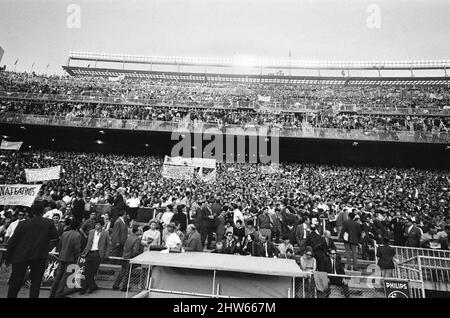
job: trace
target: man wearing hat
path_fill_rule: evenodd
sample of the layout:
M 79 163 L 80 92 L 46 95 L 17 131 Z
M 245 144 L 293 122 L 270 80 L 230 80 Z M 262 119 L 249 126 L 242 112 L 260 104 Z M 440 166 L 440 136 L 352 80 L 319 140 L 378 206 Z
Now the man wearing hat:
M 95 282 L 95 276 L 99 268 L 101 261 L 109 256 L 110 248 L 110 241 L 109 234 L 103 227 L 104 223 L 103 219 L 97 219 L 95 222 L 95 228 L 89 232 L 87 244 L 81 256 L 85 258 L 85 269 L 84 271 L 85 279 L 82 285 L 81 295 L 86 292 L 91 293 L 98 288 Z

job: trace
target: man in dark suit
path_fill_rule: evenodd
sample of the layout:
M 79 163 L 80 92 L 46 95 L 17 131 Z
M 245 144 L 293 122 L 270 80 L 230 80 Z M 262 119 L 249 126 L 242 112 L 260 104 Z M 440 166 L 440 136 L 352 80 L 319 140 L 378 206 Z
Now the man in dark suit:
M 186 230 L 186 234 L 183 246 L 186 251 L 202 252 L 203 251 L 203 247 L 201 243 L 201 237 L 200 235 L 193 224 L 189 224 Z
M 232 232 L 226 232 L 225 238 L 223 242 L 223 254 L 234 254 L 236 251 L 236 240 L 234 237 Z
M 70 230 L 63 233 L 61 237 L 59 245 L 60 246 L 59 259 L 59 266 L 54 279 L 51 290 L 50 294 L 50 298 L 59 297 L 63 296 L 64 287 L 67 285 L 65 283 L 69 273 L 67 273 L 67 267 L 71 264 L 76 264 L 79 256 L 81 252 L 81 234 L 77 230 L 77 224 L 70 219 L 65 220 L 66 225 L 70 226 Z
M 109 256 L 110 240 L 109 235 L 107 231 L 103 229 L 104 222 L 102 218 L 96 221 L 95 228 L 89 232 L 87 244 L 82 254 L 85 259 L 85 269 L 84 271 L 85 279 L 82 287 L 81 294 L 84 294 L 86 291 L 90 293 L 97 289 L 94 277 L 98 270 L 101 261 Z
M 130 269 L 129 264 L 129 259 L 133 258 L 142 253 L 142 248 L 140 234 L 142 233 L 138 227 L 133 227 L 131 235 L 127 239 L 125 243 L 121 262 L 121 271 L 113 285 L 112 289 L 116 290 L 119 289 L 122 281 L 124 282 L 122 286 L 121 291 L 126 291 L 128 284 L 128 274 Z
M 271 241 L 269 241 L 267 236 L 261 236 L 257 248 L 257 255 L 255 256 L 266 257 L 276 257 L 278 254 L 278 250 Z
M 112 232 L 112 239 L 111 237 L 112 243 L 112 249 L 111 256 L 118 256 L 120 257 L 123 253 L 123 248 L 128 236 L 128 230 L 127 226 L 125 222 L 125 215 L 124 210 L 123 210 L 119 212 L 119 218 L 115 221 Z
M 419 248 L 420 246 L 420 240 L 422 235 L 422 231 L 417 227 L 413 224 L 412 218 L 408 218 L 406 224 L 404 236 L 406 237 L 406 242 L 405 246 Z
M 324 271 L 324 260 L 327 249 L 327 244 L 325 238 L 318 234 L 316 226 L 312 224 L 311 227 L 311 232 L 308 236 L 306 240 L 306 246 L 310 246 L 312 247 L 315 259 L 316 259 L 317 271 Z
M 304 221 L 296 226 L 295 236 L 296 240 L 297 243 L 299 247 L 299 252 L 302 256 L 304 252 L 307 245 L 306 246 L 306 241 L 308 234 L 310 230 L 309 220 L 305 217 L 303 219 Z
M 381 276 L 384 277 L 392 277 L 393 275 L 393 271 L 395 267 L 394 262 L 393 260 L 396 253 L 395 249 L 393 247 L 389 246 L 389 240 L 387 237 L 383 237 L 383 245 L 379 246 L 377 249 L 377 253 L 378 261 L 377 265 L 380 267 L 381 271 Z
M 206 240 L 206 245 L 204 246 L 208 247 L 211 246 L 213 236 L 213 232 L 215 228 L 214 223 L 214 216 L 212 211 L 208 202 L 204 202 L 201 209 L 200 214 L 200 226 L 199 230 L 201 237 L 201 243 L 204 244 Z
M 340 236 L 340 238 L 344 240 L 345 251 L 345 255 L 347 262 L 347 269 L 350 270 L 352 264 L 353 270 L 358 270 L 357 257 L 357 250 L 361 240 L 361 232 L 362 234 L 361 226 L 353 219 L 357 216 L 352 212 L 350 212 L 348 221 L 344 221 Z M 350 259 L 354 260 L 351 263 Z
M 85 203 L 82 197 L 82 196 L 81 192 L 76 192 L 75 197 L 72 201 L 72 207 L 71 212 L 74 218 L 75 222 L 79 225 L 82 223 L 84 211 Z
M 340 257 L 337 253 L 335 249 L 331 249 L 329 255 L 325 257 L 324 262 L 324 271 L 332 275 L 327 276 L 329 277 L 330 281 L 330 285 L 339 286 L 342 294 L 345 298 L 349 298 L 349 290 L 347 284 L 342 277 L 334 276 L 333 275 L 345 275 L 344 265 L 343 265 Z M 331 293 L 330 287 L 325 291 L 327 299 Z
M 125 201 L 122 194 L 118 191 L 120 190 L 116 190 L 114 196 L 113 201 L 113 205 L 111 213 L 112 220 L 115 221 L 119 216 L 120 218 L 120 213 L 126 209 Z
M 58 240 L 58 235 L 53 221 L 42 217 L 44 210 L 43 202 L 35 202 L 31 209 L 33 217 L 25 221 L 19 223 L 12 236 L 9 240 L 5 258 L 7 264 L 12 264 L 12 272 L 9 281 L 8 298 L 16 298 L 24 280 L 27 268 L 30 267 L 30 273 L 31 285 L 29 294 L 30 298 L 38 298 L 43 275 L 45 271 L 46 262 L 51 248 L 50 243 Z

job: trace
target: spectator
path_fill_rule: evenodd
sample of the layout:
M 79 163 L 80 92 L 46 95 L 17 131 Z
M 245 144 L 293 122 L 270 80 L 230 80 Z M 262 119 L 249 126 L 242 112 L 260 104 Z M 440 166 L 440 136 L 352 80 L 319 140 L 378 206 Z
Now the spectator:
M 38 298 L 48 256 L 50 249 L 50 243 L 58 238 L 56 230 L 52 221 L 43 218 L 44 208 L 42 203 L 38 202 L 31 207 L 32 218 L 19 223 L 8 243 L 5 260 L 6 264 L 12 264 L 12 272 L 9 281 L 8 298 L 16 298 L 24 280 L 27 268 L 30 267 L 30 277 L 31 281 L 30 294 L 30 298 Z
M 200 229 L 199 229 L 201 237 L 201 242 L 203 246 L 204 243 L 207 250 L 210 246 L 211 247 L 213 235 L 213 232 L 215 228 L 214 225 L 214 215 L 207 201 L 204 201 L 200 212 Z M 206 240 L 206 245 L 205 243 Z
M 128 213 L 130 217 L 131 220 L 136 220 L 138 208 L 139 208 L 141 203 L 137 193 L 135 192 L 134 192 L 131 198 L 128 199 L 126 203 L 127 203 L 128 207 Z
M 304 271 L 310 272 L 312 273 L 317 270 L 316 260 L 313 255 L 313 252 L 312 247 L 306 245 L 305 252 L 301 257 L 300 260 L 300 268 Z
M 126 242 L 128 235 L 128 228 L 125 221 L 125 213 L 122 209 L 118 214 L 118 218 L 114 223 L 112 234 L 111 242 L 112 246 L 111 256 L 113 256 L 117 257 L 122 255 L 125 242 Z
M 416 248 L 420 247 L 420 243 L 422 235 L 422 231 L 413 224 L 413 222 L 412 218 L 408 218 L 406 222 L 405 231 L 404 236 L 406 237 L 406 241 L 405 246 L 412 247 L 416 247 Z
M 324 262 L 325 254 L 327 250 L 327 246 L 324 237 L 319 234 L 317 228 L 314 224 L 311 224 L 311 231 L 306 240 L 306 246 L 310 246 L 312 249 L 315 259 L 318 271 L 324 271 Z
M 296 237 L 296 241 L 299 247 L 299 255 L 303 255 L 304 252 L 306 247 L 306 242 L 310 229 L 309 220 L 306 218 L 304 218 L 303 222 L 299 224 L 296 228 L 295 237 Z
M 6 226 L 6 229 L 4 237 L 5 241 L 5 243 L 8 243 L 8 241 L 12 236 L 20 221 L 21 222 L 22 222 L 26 220 L 24 211 L 19 211 L 18 214 L 18 219 L 13 222 L 8 226 Z M 2 229 L 1 231 L 0 229 L 0 237 L 1 235 Z
M 117 291 L 120 287 L 121 283 L 123 283 L 122 286 L 121 291 L 127 291 L 128 283 L 129 283 L 128 279 L 129 275 L 127 274 L 131 271 L 129 260 L 137 256 L 142 253 L 141 237 L 140 236 L 142 233 L 138 227 L 133 227 L 132 232 L 128 237 L 126 241 L 124 246 L 122 258 L 124 258 L 120 261 L 121 267 L 121 271 L 114 283 L 112 289 Z
M 270 242 L 272 235 L 271 237 L 272 232 L 273 224 L 272 220 L 268 212 L 268 207 L 264 207 L 262 213 L 258 216 L 257 220 L 257 224 L 258 230 L 261 234 L 262 235 L 267 237 Z
M 271 241 L 270 241 L 268 236 L 260 235 L 260 240 L 258 244 L 257 255 L 255 256 L 265 257 L 276 258 L 278 254 L 278 250 L 277 249 Z
M 225 237 L 225 239 L 223 245 L 223 253 L 226 254 L 234 254 L 236 249 L 236 240 L 234 237 L 232 232 L 226 232 Z
M 357 251 L 359 243 L 360 245 L 361 235 L 361 226 L 355 222 L 354 217 L 355 219 L 355 215 L 352 211 L 349 215 L 349 219 L 343 223 L 343 226 L 341 232 L 341 236 L 340 238 L 344 240 L 345 252 L 347 263 L 347 270 L 358 270 Z
M 278 245 L 278 252 L 279 252 L 278 256 L 281 258 L 294 259 L 295 257 L 294 252 L 294 248 L 290 241 L 288 237 L 283 237 L 283 239 L 282 243 Z
M 396 253 L 394 248 L 390 246 L 389 245 L 389 239 L 386 237 L 384 237 L 382 243 L 383 241 L 383 245 L 379 246 L 377 249 L 377 255 L 378 261 L 377 265 L 380 267 L 381 271 L 381 276 L 384 277 L 393 277 L 393 271 L 395 268 L 394 262 L 394 258 Z
M 97 285 L 95 282 L 95 276 L 98 271 L 101 262 L 105 259 L 109 257 L 110 244 L 110 240 L 108 232 L 103 229 L 104 223 L 103 219 L 97 219 L 95 223 L 95 229 L 89 231 L 87 243 L 81 256 L 85 258 L 85 266 L 84 273 L 85 279 L 82 284 L 80 294 L 85 294 L 86 292 L 89 294 L 98 289 Z
M 162 245 L 161 242 L 161 234 L 159 230 L 157 230 L 157 223 L 155 220 L 151 220 L 150 223 L 150 229 L 144 232 L 142 238 L 142 246 L 143 244 L 145 250 L 149 250 L 151 245 L 152 246 L 157 246 Z
M 329 255 L 325 259 L 325 268 L 327 273 L 332 274 L 328 276 L 330 281 L 330 285 L 334 285 L 340 288 L 341 293 L 345 298 L 349 298 L 350 294 L 349 293 L 348 285 L 345 279 L 341 276 L 336 275 L 346 275 L 345 270 L 340 257 L 337 253 L 336 249 L 331 249 Z M 326 291 L 326 297 L 329 298 L 331 291 L 330 287 Z
M 169 226 L 168 224 L 167 228 L 168 235 L 165 242 L 165 247 L 169 249 L 172 249 L 177 250 L 180 248 L 181 248 L 182 243 L 178 235 L 175 233 L 176 227 L 174 223 L 169 223 Z
M 199 233 L 197 231 L 195 225 L 191 224 L 190 223 L 187 227 L 185 240 L 183 246 L 186 251 L 202 252 L 203 251 L 203 247 L 201 243 L 201 237 Z
M 60 240 L 59 255 L 58 259 L 59 263 L 53 282 L 50 293 L 50 298 L 58 297 L 63 297 L 65 284 L 69 275 L 67 271 L 67 267 L 71 264 L 76 264 L 79 257 L 81 253 L 81 234 L 77 230 L 77 224 L 70 219 L 66 219 L 65 222 L 70 228 L 70 229 L 62 234 Z

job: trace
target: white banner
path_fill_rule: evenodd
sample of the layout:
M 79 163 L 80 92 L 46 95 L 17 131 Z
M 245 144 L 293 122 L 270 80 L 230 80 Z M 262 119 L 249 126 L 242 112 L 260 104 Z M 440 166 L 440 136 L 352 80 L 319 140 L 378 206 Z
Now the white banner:
M 193 158 L 173 157 L 165 156 L 162 172 L 162 176 L 168 178 L 183 179 L 187 179 L 198 178 L 204 181 L 208 181 L 215 180 L 216 170 L 216 159 L 198 158 Z
M 259 95 L 258 93 L 258 101 L 265 102 L 270 102 L 271 100 L 271 96 L 267 96 Z
M 3 140 L 2 139 L 0 149 L 5 150 L 19 150 L 21 147 L 23 143 L 24 142 L 11 142 Z
M 203 167 L 213 169 L 217 168 L 216 167 L 216 160 L 214 159 L 202 158 L 191 158 L 177 157 L 173 157 L 165 156 L 164 164 L 175 165 L 182 165 L 196 167 Z
M 17 205 L 26 206 L 30 207 L 39 193 L 40 189 L 42 185 L 28 185 L 17 184 L 13 185 L 0 185 L 0 205 Z
M 108 80 L 110 81 L 117 82 L 115 81 L 120 81 L 125 79 L 125 75 L 120 75 L 122 76 L 112 77 L 108 77 Z
M 164 178 L 189 180 L 193 178 L 194 171 L 194 167 L 178 165 L 164 165 L 162 169 L 162 175 Z
M 42 181 L 59 179 L 60 178 L 60 174 L 61 166 L 56 166 L 54 167 L 38 169 L 24 169 L 25 171 L 26 178 L 27 182 L 35 182 Z

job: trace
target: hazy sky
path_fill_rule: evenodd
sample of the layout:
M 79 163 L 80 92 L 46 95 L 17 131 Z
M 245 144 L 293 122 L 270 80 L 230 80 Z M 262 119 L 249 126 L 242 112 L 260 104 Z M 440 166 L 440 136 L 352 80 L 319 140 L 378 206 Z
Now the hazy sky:
M 263 57 L 287 57 L 290 51 L 295 59 L 344 60 L 398 60 L 421 59 L 450 59 L 450 0 L 270 0 L 149 0 L 145 1 L 115 0 L 0 0 L 0 45 L 5 51 L 1 65 L 5 64 L 10 68 L 18 57 L 17 71 L 29 70 L 35 60 L 34 70 L 40 73 L 50 64 L 49 73 L 60 72 L 60 66 L 65 64 L 70 50 L 125 54 L 232 57 L 233 53 Z M 80 29 L 67 28 L 67 7 L 71 4 L 78 4 L 80 8 Z M 380 7 L 381 28 L 368 28 L 368 4 L 376 4 Z

